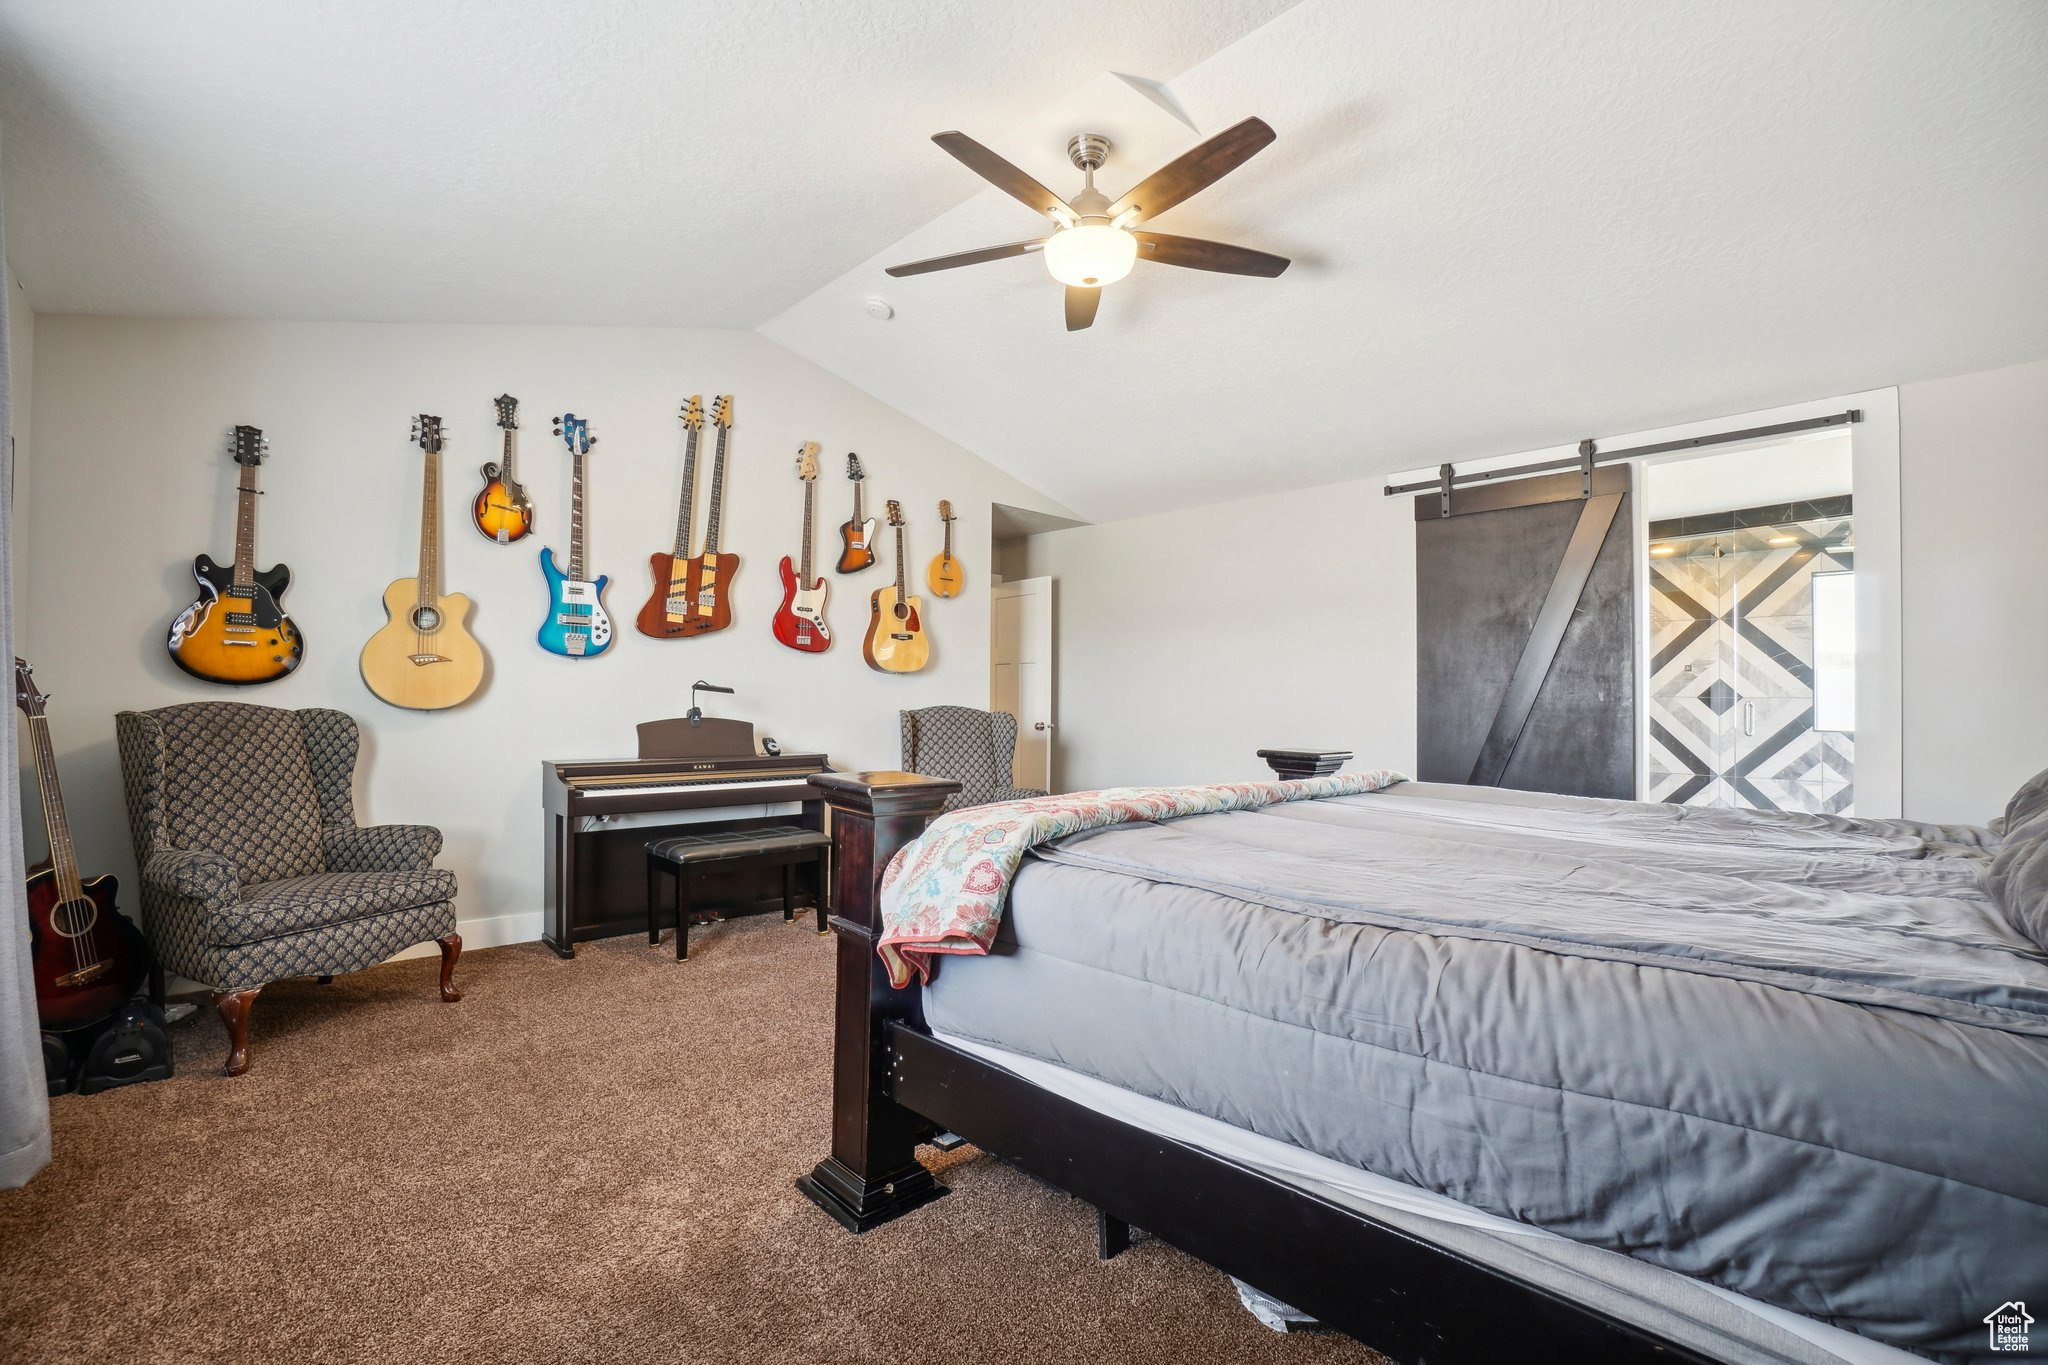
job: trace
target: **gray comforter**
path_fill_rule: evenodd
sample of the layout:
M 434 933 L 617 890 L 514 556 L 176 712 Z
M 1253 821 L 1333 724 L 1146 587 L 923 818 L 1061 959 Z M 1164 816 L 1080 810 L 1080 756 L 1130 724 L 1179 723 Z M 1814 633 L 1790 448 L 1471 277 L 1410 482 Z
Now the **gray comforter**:
M 947 960 L 926 995 L 933 1026 L 1048 1060 L 1578 1240 L 1615 1249 L 1921 1353 L 1964 1361 L 1985 1350 L 1981 1317 L 2008 1299 L 2048 1299 L 2048 959 L 2011 929 L 1981 888 L 1994 837 L 1983 830 L 1655 806 L 1408 784 L 1382 793 L 1088 832 L 1042 848 L 1018 876 L 995 954 Z

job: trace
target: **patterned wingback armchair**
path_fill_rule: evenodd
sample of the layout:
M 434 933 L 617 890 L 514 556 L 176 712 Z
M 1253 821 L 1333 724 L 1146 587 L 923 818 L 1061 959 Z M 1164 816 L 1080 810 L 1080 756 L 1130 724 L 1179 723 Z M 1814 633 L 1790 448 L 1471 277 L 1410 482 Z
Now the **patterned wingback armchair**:
M 438 829 L 415 825 L 357 826 L 351 786 L 360 740 L 353 718 L 329 709 L 287 710 L 240 703 L 204 702 L 116 716 L 125 793 L 140 877 L 144 929 L 166 968 L 208 985 L 231 1038 L 227 1074 L 247 1071 L 249 1011 L 264 985 L 292 975 L 331 976 L 368 967 L 411 945 L 434 939 L 440 945 L 443 1000 L 461 999 L 451 977 L 461 947 L 452 900 L 456 890 L 454 874 L 431 865 L 443 842 Z
M 946 801 L 946 810 L 1045 795 L 1043 790 L 1012 787 L 1012 764 L 1017 734 L 1017 720 L 1012 714 L 951 705 L 900 711 L 902 767 L 909 772 L 958 780 L 963 789 Z

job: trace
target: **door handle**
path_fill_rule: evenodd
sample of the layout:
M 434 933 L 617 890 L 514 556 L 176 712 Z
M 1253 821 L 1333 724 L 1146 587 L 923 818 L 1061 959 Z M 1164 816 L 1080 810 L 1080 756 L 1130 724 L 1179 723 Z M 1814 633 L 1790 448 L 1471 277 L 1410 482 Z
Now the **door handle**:
M 1042 721 L 1034 723 L 1034 730 L 1042 732 L 1051 730 L 1055 728 L 1051 722 Z
M 1743 731 L 1745 736 L 1751 737 L 1755 736 L 1755 720 L 1756 710 L 1754 702 L 1745 701 L 1744 708 Z

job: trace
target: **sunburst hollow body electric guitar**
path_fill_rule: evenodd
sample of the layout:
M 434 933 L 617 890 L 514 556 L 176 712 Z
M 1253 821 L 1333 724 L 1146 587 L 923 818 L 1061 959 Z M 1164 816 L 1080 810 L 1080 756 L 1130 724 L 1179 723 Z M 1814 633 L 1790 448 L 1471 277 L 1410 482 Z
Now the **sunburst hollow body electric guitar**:
M 863 496 L 864 471 L 857 454 L 849 453 L 847 457 L 847 476 L 853 485 L 853 506 L 851 519 L 841 525 L 842 551 L 836 566 L 836 572 L 850 575 L 877 562 L 873 547 L 877 521 L 864 515 Z
M 938 504 L 939 514 L 944 530 L 944 548 L 942 554 L 931 561 L 928 570 L 928 585 L 935 596 L 942 598 L 958 597 L 964 586 L 964 568 L 954 551 L 953 523 L 956 519 L 950 501 L 942 499 Z
M 36 687 L 28 663 L 16 657 L 17 704 L 27 719 L 48 834 L 50 862 L 27 879 L 32 977 L 41 1027 L 58 1032 L 88 1027 L 106 1017 L 137 993 L 150 972 L 150 952 L 137 926 L 117 911 L 117 881 L 110 875 L 83 880 L 79 872 L 58 777 L 46 712 L 47 699 Z
M 174 620 L 166 644 L 177 666 L 197 678 L 230 685 L 250 685 L 273 681 L 297 669 L 303 657 L 304 639 L 294 622 L 284 613 L 280 602 L 291 581 L 290 569 L 281 563 L 261 572 L 255 569 L 254 543 L 258 490 L 257 471 L 269 449 L 261 429 L 241 424 L 232 429 L 230 442 L 233 459 L 240 466 L 235 557 L 232 566 L 221 566 L 204 553 L 195 558 L 192 568 L 203 594 Z
M 468 699 L 480 685 L 484 670 L 484 652 L 465 627 L 471 604 L 466 596 L 441 592 L 441 537 L 440 460 L 443 444 L 441 418 L 421 413 L 415 420 L 412 437 L 424 456 L 419 569 L 417 576 L 393 581 L 383 595 L 389 622 L 367 641 L 360 659 L 361 675 L 372 693 L 392 705 L 417 710 L 447 709 Z
M 473 501 L 472 521 L 483 535 L 501 545 L 524 538 L 532 530 L 534 511 L 525 487 L 516 477 L 517 399 L 506 393 L 494 400 L 498 425 L 502 432 L 502 462 L 488 462 L 480 467 L 485 486 Z
M 894 585 L 878 589 L 871 595 L 871 622 L 862 648 L 867 663 L 879 672 L 910 673 L 922 670 L 929 661 L 930 644 L 922 623 L 921 598 L 907 595 L 905 573 L 904 518 L 897 500 L 887 501 L 888 520 L 895 533 L 897 575 Z
M 555 434 L 561 437 L 572 455 L 571 537 L 568 568 L 565 575 L 551 548 L 543 548 L 539 558 L 549 591 L 549 614 L 538 633 L 539 644 L 548 651 L 569 658 L 592 658 L 604 652 L 613 641 L 613 627 L 601 601 L 609 577 L 586 578 L 584 551 L 585 470 L 589 450 L 599 439 L 589 434 L 587 420 L 567 412 L 556 419 Z
M 810 653 L 824 652 L 830 646 L 831 636 L 824 617 L 828 587 L 823 575 L 813 577 L 813 542 L 815 483 L 818 475 L 818 444 L 806 441 L 797 458 L 797 472 L 805 493 L 800 568 L 793 566 L 790 557 L 784 556 L 779 564 L 784 599 L 773 620 L 773 634 L 778 641 L 792 649 Z

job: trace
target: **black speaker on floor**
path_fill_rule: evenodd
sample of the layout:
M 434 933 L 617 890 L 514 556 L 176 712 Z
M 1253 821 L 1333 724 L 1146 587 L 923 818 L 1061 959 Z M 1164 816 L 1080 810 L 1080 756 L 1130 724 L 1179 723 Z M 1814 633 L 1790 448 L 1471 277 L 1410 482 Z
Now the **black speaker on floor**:
M 70 1092 L 74 1088 L 77 1079 L 73 1053 L 62 1036 L 51 1032 L 42 1032 L 41 1036 L 48 1095 L 52 1097 Z
M 120 1086 L 169 1078 L 173 1074 L 172 1053 L 162 1009 L 146 998 L 138 998 L 125 1005 L 88 1038 L 80 1058 L 78 1088 L 80 1094 L 91 1094 Z

